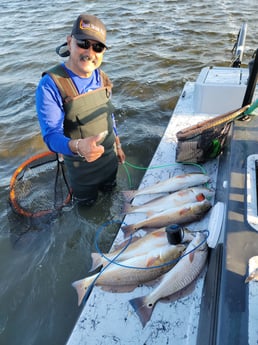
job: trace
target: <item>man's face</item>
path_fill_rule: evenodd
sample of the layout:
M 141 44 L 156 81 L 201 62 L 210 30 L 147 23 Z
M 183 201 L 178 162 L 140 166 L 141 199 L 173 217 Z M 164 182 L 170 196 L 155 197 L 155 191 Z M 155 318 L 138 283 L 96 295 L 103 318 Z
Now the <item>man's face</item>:
M 99 48 L 100 43 L 96 41 L 91 40 L 87 40 L 86 42 L 77 40 L 72 36 L 68 36 L 67 39 L 68 46 L 70 53 L 70 57 L 68 61 L 67 65 L 73 72 L 81 77 L 89 77 L 95 69 L 99 68 L 102 62 L 104 53 L 106 49 L 105 47 L 102 52 L 96 52 L 92 45 L 97 44 L 97 48 Z

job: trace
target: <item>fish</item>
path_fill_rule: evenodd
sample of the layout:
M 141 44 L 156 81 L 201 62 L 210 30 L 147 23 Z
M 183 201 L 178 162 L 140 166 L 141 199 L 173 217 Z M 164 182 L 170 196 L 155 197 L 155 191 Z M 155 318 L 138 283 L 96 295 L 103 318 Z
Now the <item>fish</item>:
M 150 319 L 153 311 L 156 304 L 160 299 L 168 297 L 180 291 L 190 285 L 199 275 L 205 266 L 208 254 L 208 247 L 206 241 L 205 235 L 198 231 L 195 237 L 187 247 L 183 256 L 174 267 L 162 276 L 158 285 L 147 295 L 139 297 L 129 300 L 129 302 L 139 317 L 139 318 L 144 328 L 146 324 Z M 193 250 L 198 246 L 199 246 L 194 252 Z
M 148 233 L 142 237 L 136 238 L 137 239 L 129 244 L 128 241 L 119 245 L 117 249 L 108 253 L 101 254 L 96 252 L 91 253 L 92 262 L 92 266 L 90 272 L 94 271 L 101 266 L 105 266 L 113 259 L 119 262 L 129 259 L 136 256 L 143 255 L 147 253 L 156 248 L 161 247 L 169 243 L 168 242 L 166 228 L 164 227 Z M 183 236 L 182 243 L 190 242 L 193 238 L 193 235 L 188 229 L 184 228 L 183 231 Z M 123 249 L 128 245 L 128 247 L 124 250 Z
M 150 186 L 139 189 L 135 191 L 124 191 L 123 194 L 127 199 L 132 200 L 136 196 L 150 194 L 164 193 L 169 192 L 169 193 L 184 189 L 195 186 L 204 184 L 209 182 L 211 178 L 207 175 L 202 173 L 198 173 L 192 172 L 194 173 L 189 173 L 181 175 L 177 175 L 165 180 L 156 183 Z
M 78 297 L 78 305 L 80 305 L 85 295 L 92 287 L 92 285 L 96 285 L 113 287 L 122 286 L 137 286 L 138 284 L 142 284 L 155 279 L 163 274 L 176 264 L 176 259 L 180 257 L 186 247 L 184 244 L 173 245 L 167 244 L 165 246 L 155 249 L 144 255 L 138 256 L 122 261 L 123 266 L 115 264 L 111 264 L 98 273 L 80 280 L 73 282 L 72 286 L 76 289 Z
M 122 226 L 121 228 L 124 233 L 124 236 L 127 237 L 134 232 L 139 229 L 144 228 L 158 228 L 166 226 L 170 224 L 182 224 L 189 223 L 195 221 L 200 220 L 204 215 L 211 207 L 211 202 L 205 199 L 203 201 L 185 204 L 177 208 L 172 208 L 156 214 L 143 220 L 133 224 L 127 225 Z
M 92 262 L 92 266 L 90 272 L 91 272 L 98 268 L 98 267 L 107 265 L 109 261 L 106 258 L 110 260 L 116 258 L 116 261 L 121 261 L 126 260 L 134 256 L 143 255 L 155 248 L 163 246 L 168 243 L 167 236 L 166 231 L 165 233 L 165 228 L 161 228 L 149 233 L 142 237 L 138 238 L 132 242 L 128 245 L 128 241 L 119 245 L 117 249 L 113 251 L 108 253 L 104 253 L 104 255 L 95 252 L 91 253 Z M 129 246 L 123 251 L 122 251 L 127 245 Z
M 258 268 L 254 269 L 256 270 L 253 270 L 245 280 L 245 283 L 247 283 L 253 280 L 256 281 L 258 281 Z
M 177 207 L 183 205 L 183 204 L 197 201 L 201 201 L 205 199 L 210 200 L 214 195 L 214 191 L 208 188 L 204 187 L 194 187 L 181 190 L 177 191 L 163 197 L 160 197 L 148 202 L 138 206 L 134 206 L 130 204 L 126 204 L 124 208 L 124 213 L 130 214 L 131 213 L 146 213 L 147 216 L 152 216 L 154 213 L 161 212 L 169 208 Z

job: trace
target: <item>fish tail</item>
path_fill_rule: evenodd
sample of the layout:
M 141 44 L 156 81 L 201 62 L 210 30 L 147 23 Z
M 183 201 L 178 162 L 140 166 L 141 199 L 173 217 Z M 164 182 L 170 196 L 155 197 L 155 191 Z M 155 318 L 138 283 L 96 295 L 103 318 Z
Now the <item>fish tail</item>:
M 126 202 L 130 203 L 135 196 L 137 191 L 135 190 L 129 190 L 125 191 L 122 191 L 122 193 Z
M 89 272 L 91 272 L 95 270 L 101 266 L 103 265 L 102 258 L 102 256 L 98 253 L 92 253 L 91 256 L 92 260 L 92 264 L 91 268 Z
M 89 287 L 91 286 L 92 280 L 88 280 L 86 277 L 85 279 L 83 279 L 73 282 L 72 285 L 76 290 L 78 297 L 78 306 L 80 306 Z
M 146 296 L 141 296 L 143 297 L 140 297 L 129 300 L 130 305 L 131 304 L 139 318 L 141 322 L 143 327 L 145 327 L 146 323 L 150 320 L 155 304 L 153 304 L 147 305 L 146 300 Z
M 134 207 L 129 203 L 125 203 L 123 207 L 122 212 L 123 214 L 132 213 L 134 211 Z

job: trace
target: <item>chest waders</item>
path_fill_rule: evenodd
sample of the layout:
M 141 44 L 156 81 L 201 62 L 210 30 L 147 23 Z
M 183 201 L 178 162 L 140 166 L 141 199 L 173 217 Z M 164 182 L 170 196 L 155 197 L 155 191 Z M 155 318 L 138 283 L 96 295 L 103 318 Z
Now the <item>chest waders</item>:
M 113 128 L 112 113 L 115 111 L 110 99 L 112 84 L 104 72 L 100 70 L 102 88 L 79 95 L 72 80 L 62 65 L 58 65 L 46 72 L 51 76 L 59 90 L 63 100 L 63 105 L 65 114 L 64 127 L 64 134 L 72 139 L 87 138 L 85 137 L 94 136 L 104 131 L 109 132 L 101 144 L 105 150 L 103 155 L 95 161 L 90 163 L 78 156 L 64 156 L 64 160 L 68 171 L 69 179 L 73 192 L 74 196 L 80 199 L 96 199 L 98 186 L 105 185 L 106 181 L 110 183 L 114 182 L 118 166 L 118 162 L 114 147 L 115 138 Z

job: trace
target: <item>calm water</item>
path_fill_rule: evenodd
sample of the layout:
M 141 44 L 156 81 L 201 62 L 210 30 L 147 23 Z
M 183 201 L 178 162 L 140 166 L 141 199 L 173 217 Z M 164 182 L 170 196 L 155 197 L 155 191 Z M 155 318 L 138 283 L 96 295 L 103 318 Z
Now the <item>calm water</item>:
M 8 1 L 2 0 L 0 12 L 1 29 L 0 34 L 1 57 L 0 72 L 1 97 L 0 134 L 1 139 L 0 154 L 1 161 L 0 202 L 0 344 L 21 345 L 65 344 L 81 309 L 77 307 L 76 293 L 71 286 L 71 282 L 85 276 L 90 266 L 90 253 L 94 248 L 95 231 L 107 221 L 121 219 L 121 189 L 137 188 L 144 170 L 129 169 L 129 178 L 124 168 L 120 166 L 117 191 L 110 196 L 105 196 L 90 210 L 79 210 L 75 207 L 62 213 L 58 219 L 38 225 L 28 222 L 24 224 L 13 218 L 7 203 L 10 179 L 16 167 L 29 157 L 46 149 L 41 139 L 34 104 L 34 92 L 42 71 L 62 60 L 55 53 L 55 47 L 64 42 L 74 20 L 81 11 L 101 16 L 108 29 L 108 43 L 112 48 L 106 53 L 103 67 L 114 83 L 113 102 L 117 109 L 117 124 L 128 162 L 144 167 L 148 165 L 170 118 L 177 99 L 185 82 L 194 80 L 202 67 L 209 65 L 229 66 L 231 58 L 231 50 L 240 26 L 244 22 L 248 23 L 244 62 L 248 63 L 257 45 L 257 0 L 228 1 L 218 0 L 194 1 L 190 0 L 178 1 L 173 0 L 145 1 L 122 0 L 116 1 L 83 1 L 73 0 L 48 2 L 41 0 Z M 118 225 L 105 227 L 100 240 L 101 250 L 108 250 Z

